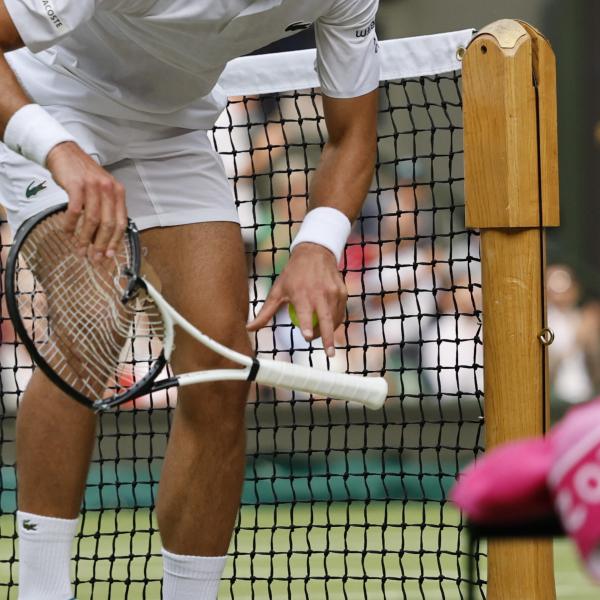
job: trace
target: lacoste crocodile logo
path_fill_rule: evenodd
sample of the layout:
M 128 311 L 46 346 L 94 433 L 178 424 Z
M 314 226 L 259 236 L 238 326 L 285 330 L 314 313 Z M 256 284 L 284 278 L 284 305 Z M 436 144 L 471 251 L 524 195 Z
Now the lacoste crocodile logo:
M 300 31 L 308 29 L 311 25 L 311 23 L 301 22 L 302 21 L 298 22 L 295 22 L 287 26 L 285 30 L 287 32 L 291 32 Z
M 38 194 L 42 190 L 46 189 L 46 179 L 44 181 L 36 185 L 34 180 L 29 184 L 26 190 L 26 198 L 30 198 Z
M 28 531 L 35 531 L 37 528 L 37 524 L 33 523 L 28 519 L 23 521 L 23 528 Z

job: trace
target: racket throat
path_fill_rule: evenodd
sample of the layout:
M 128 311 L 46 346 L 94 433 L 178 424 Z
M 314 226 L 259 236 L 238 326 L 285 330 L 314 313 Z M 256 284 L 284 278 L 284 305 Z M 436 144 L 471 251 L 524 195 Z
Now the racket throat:
M 261 366 L 259 360 L 255 358 L 252 358 L 252 363 L 249 369 L 248 374 L 247 381 L 251 382 L 255 381 Z

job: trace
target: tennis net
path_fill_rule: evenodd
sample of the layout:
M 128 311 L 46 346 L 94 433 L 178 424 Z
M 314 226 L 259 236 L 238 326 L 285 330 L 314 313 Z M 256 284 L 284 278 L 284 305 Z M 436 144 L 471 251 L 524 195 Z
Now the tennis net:
M 470 31 L 381 43 L 382 72 L 376 178 L 348 245 L 342 267 L 349 292 L 346 320 L 336 334 L 337 358 L 328 361 L 318 343 L 306 344 L 284 310 L 253 339 L 258 355 L 355 373 L 386 375 L 391 395 L 380 412 L 304 395 L 256 387 L 249 398 L 246 482 L 220 598 L 428 598 L 461 598 L 466 575 L 461 558 L 468 548 L 460 518 L 445 500 L 458 469 L 482 450 L 483 378 L 481 327 L 479 233 L 465 229 L 464 218 L 461 76 L 457 52 L 472 37 Z M 239 210 L 250 272 L 251 313 L 256 313 L 289 255 L 289 245 L 306 211 L 309 183 L 327 137 L 312 50 L 293 53 L 248 57 L 231 62 L 220 82 L 229 104 L 209 135 L 225 163 Z M 75 591 L 78 598 L 160 598 L 160 545 L 152 511 L 176 394 L 163 392 L 101 418 L 97 445 L 89 477 L 74 562 Z M 16 340 L 3 302 L 1 312 L 0 381 L 2 461 L 0 467 L 0 584 L 3 597 L 17 598 L 16 484 L 14 455 L 16 407 L 34 367 L 21 344 Z M 5 222 L 0 223 L 1 267 L 11 241 Z M 479 594 L 484 595 L 483 570 L 478 576 Z

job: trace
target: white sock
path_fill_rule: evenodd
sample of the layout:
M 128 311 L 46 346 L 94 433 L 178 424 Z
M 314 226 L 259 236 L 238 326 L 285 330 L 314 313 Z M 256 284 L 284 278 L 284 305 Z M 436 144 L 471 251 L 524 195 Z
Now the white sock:
M 163 548 L 162 551 L 164 571 L 163 582 L 163 600 L 216 600 L 222 574 L 228 556 L 218 557 L 206 557 L 190 556 L 173 554 Z
M 78 527 L 78 519 L 59 519 L 17 511 L 17 523 L 19 539 L 19 600 L 69 600 L 73 597 L 71 589 L 70 574 L 70 566 L 72 543 Z

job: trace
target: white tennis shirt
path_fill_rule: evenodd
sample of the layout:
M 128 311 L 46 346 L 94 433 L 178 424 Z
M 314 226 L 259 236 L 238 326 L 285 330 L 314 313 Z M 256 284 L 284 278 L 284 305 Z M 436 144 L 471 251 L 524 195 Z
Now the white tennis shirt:
M 5 4 L 27 48 L 6 55 L 31 98 L 43 105 L 65 105 L 101 115 L 196 129 L 210 128 L 224 106 L 225 98 L 218 85 L 219 76 L 230 59 L 244 55 L 315 23 L 317 50 L 316 66 L 325 95 L 336 97 L 355 97 L 372 91 L 379 83 L 378 49 L 375 28 L 378 0 L 5 0 Z

